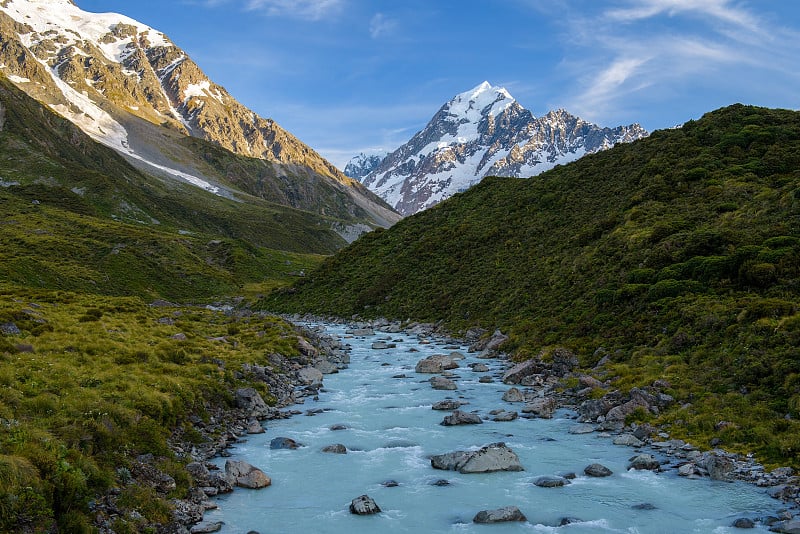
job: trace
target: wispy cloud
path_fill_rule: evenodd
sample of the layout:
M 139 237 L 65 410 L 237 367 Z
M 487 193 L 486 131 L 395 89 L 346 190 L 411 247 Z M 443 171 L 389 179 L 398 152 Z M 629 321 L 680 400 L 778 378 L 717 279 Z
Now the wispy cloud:
M 319 20 L 337 13 L 343 6 L 344 0 L 248 0 L 246 9 L 250 11 L 257 11 L 262 12 L 270 16 L 284 16 L 312 20 Z
M 370 36 L 374 39 L 393 31 L 397 25 L 396 21 L 387 17 L 387 16 L 382 13 L 377 13 L 370 19 L 369 29 Z
M 745 92 L 750 88 L 755 92 L 760 81 L 757 72 L 768 72 L 800 83 L 800 64 L 796 58 L 800 52 L 800 41 L 797 34 L 747 9 L 743 3 L 722 0 L 624 0 L 615 7 L 588 14 L 571 17 L 563 42 L 566 49 L 563 65 L 578 82 L 567 103 L 567 107 L 593 120 L 602 120 L 616 115 L 635 101 L 657 103 L 657 97 L 667 92 L 685 91 L 698 84 L 723 87 L 730 82 Z

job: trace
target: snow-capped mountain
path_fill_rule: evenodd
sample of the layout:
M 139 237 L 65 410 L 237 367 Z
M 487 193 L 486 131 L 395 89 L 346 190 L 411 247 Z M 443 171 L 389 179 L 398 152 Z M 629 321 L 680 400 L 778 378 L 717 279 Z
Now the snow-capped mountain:
M 185 137 L 198 137 L 237 154 L 264 160 L 273 164 L 272 174 L 277 177 L 300 174 L 334 183 L 353 203 L 353 212 L 367 212 L 382 225 L 391 224 L 398 217 L 359 183 L 347 177 L 333 165 L 270 119 L 261 118 L 233 98 L 226 90 L 209 79 L 192 59 L 161 32 L 123 15 L 111 13 L 91 13 L 83 11 L 71 0 L 5 0 L 0 3 L 0 72 L 24 91 L 74 123 L 96 140 L 115 149 L 136 165 L 156 173 L 188 182 L 219 195 L 232 196 L 226 185 L 209 180 L 203 175 L 203 161 L 187 160 Z
M 484 82 L 471 90 L 457 95 L 437 112 L 424 129 L 416 134 L 406 143 L 391 153 L 361 181 L 402 214 L 408 215 L 429 207 L 479 182 L 483 177 L 493 175 L 519 177 L 529 177 L 587 154 L 607 149 L 620 142 L 629 142 L 649 135 L 639 124 L 605 129 L 574 116 L 563 110 L 552 111 L 539 118 L 524 108 L 503 88 Z
M 346 165 L 343 171 L 345 175 L 355 179 L 361 181 L 375 169 L 382 162 L 386 155 L 386 152 L 381 155 L 375 154 L 368 155 L 363 152 L 352 158 Z

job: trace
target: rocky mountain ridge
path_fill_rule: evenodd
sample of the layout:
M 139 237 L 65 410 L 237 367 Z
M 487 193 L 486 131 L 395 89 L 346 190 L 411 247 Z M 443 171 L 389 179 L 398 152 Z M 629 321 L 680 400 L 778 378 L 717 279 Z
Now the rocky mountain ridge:
M 439 109 L 423 130 L 414 135 L 408 142 L 392 152 L 363 178 L 362 182 L 405 216 L 432 206 L 454 194 L 468 188 L 487 176 L 529 177 L 587 154 L 607 149 L 620 142 L 629 142 L 649 135 L 639 124 L 611 128 L 603 128 L 574 116 L 562 109 L 551 111 L 539 119 L 524 108 L 503 88 L 484 82 L 474 88 L 458 95 Z
M 366 212 L 369 222 L 385 227 L 397 220 L 397 216 L 357 181 L 347 177 L 333 165 L 272 120 L 260 117 L 230 96 L 226 90 L 209 79 L 195 62 L 163 33 L 123 15 L 112 13 L 91 13 L 83 11 L 70 0 L 6 0 L 0 4 L 0 72 L 24 91 L 74 123 L 96 140 L 117 150 L 133 163 L 149 172 L 190 183 L 218 195 L 232 197 L 236 196 L 230 185 L 209 176 L 195 154 L 187 154 L 182 140 L 189 136 L 206 140 L 235 154 L 265 161 L 272 168 L 268 171 L 276 181 L 297 175 L 327 181 L 349 198 L 350 213 Z M 296 203 L 293 207 L 309 207 Z

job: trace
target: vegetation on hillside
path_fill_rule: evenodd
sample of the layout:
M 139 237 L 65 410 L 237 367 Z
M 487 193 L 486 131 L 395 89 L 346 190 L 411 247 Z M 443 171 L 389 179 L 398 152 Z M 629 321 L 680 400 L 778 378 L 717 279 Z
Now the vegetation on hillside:
M 93 518 L 90 503 L 114 487 L 121 513 L 112 526 L 116 532 L 143 532 L 151 524 L 166 524 L 171 518 L 171 505 L 166 498 L 184 498 L 190 482 L 183 468 L 185 459 L 174 456 L 167 442 L 171 429 L 183 427 L 189 437 L 196 434 L 189 415 L 208 420 L 212 408 L 234 405 L 232 391 L 238 387 L 255 387 L 268 402 L 272 397 L 264 382 L 251 381 L 240 372 L 245 362 L 271 367 L 269 354 L 278 353 L 290 357 L 297 354 L 297 334 L 290 325 L 272 317 L 234 317 L 212 309 L 147 305 L 139 297 L 103 297 L 67 292 L 0 287 L 0 480 L 0 532 L 46 532 L 56 525 L 59 532 L 90 532 Z M 134 460 L 141 454 L 153 454 L 157 460 L 156 467 L 175 479 L 177 487 L 169 495 L 160 496 L 150 487 L 135 480 Z
M 268 297 L 262 304 L 267 309 L 439 321 L 456 330 L 473 326 L 498 327 L 512 335 L 508 347 L 519 359 L 533 357 L 543 348 L 560 344 L 577 351 L 585 368 L 592 368 L 607 354 L 616 386 L 624 389 L 666 378 L 678 403 L 657 421 L 671 426 L 673 434 L 705 446 L 713 436 L 733 451 L 755 451 L 763 461 L 800 466 L 800 266 L 800 113 L 735 105 L 708 114 L 677 129 L 656 131 L 647 139 L 592 155 L 529 180 L 491 178 L 437 206 L 404 220 L 388 230 L 372 232 L 329 259 L 310 276 Z
M 330 254 L 346 243 L 330 228 L 351 222 L 334 217 L 343 213 L 341 209 L 329 216 L 280 204 L 283 198 L 277 195 L 269 201 L 251 196 L 236 201 L 218 196 L 184 183 L 152 177 L 137 170 L 113 150 L 95 142 L 67 120 L 57 115 L 20 91 L 0 75 L 0 190 L 13 197 L 79 214 L 137 225 L 149 232 L 181 232 L 244 240 L 254 245 L 295 252 Z

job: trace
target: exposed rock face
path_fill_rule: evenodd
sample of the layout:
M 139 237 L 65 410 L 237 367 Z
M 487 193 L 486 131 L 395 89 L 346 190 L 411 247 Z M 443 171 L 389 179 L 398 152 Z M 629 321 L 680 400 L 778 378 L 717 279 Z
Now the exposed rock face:
M 380 513 L 381 509 L 372 498 L 367 495 L 362 495 L 352 500 L 349 509 L 352 514 L 361 515 L 370 515 Z
M 230 478 L 236 486 L 253 489 L 260 489 L 271 485 L 271 480 L 264 472 L 248 463 L 243 461 L 237 461 L 227 460 L 225 466 L 226 476 Z
M 527 521 L 526 516 L 515 506 L 509 506 L 492 510 L 485 510 L 478 513 L 473 520 L 474 523 L 487 524 L 505 522 L 522 522 Z
M 456 96 L 436 113 L 424 129 L 416 134 L 405 144 L 390 154 L 363 179 L 363 183 L 403 214 L 408 215 L 429 207 L 479 182 L 485 176 L 529 177 L 587 154 L 606 149 L 619 142 L 632 141 L 648 134 L 638 125 L 622 126 L 612 129 L 591 124 L 562 110 L 552 111 L 539 119 L 518 104 L 506 90 L 485 82 L 471 90 Z
M 503 443 L 495 443 L 486 446 L 476 451 L 457 451 L 431 457 L 431 466 L 436 469 L 460 471 L 462 473 L 486 473 L 500 471 L 520 471 L 524 470 L 515 452 Z
M 6 0 L 0 4 L 0 61 L 4 72 L 18 87 L 71 121 L 96 140 L 126 155 L 136 155 L 129 160 L 152 171 L 155 167 L 144 165 L 145 160 L 168 166 L 172 170 L 159 172 L 175 179 L 186 180 L 179 172 L 202 173 L 202 163 L 166 161 L 158 152 L 174 140 L 187 136 L 197 137 L 237 154 L 265 161 L 264 175 L 271 178 L 260 183 L 236 184 L 249 193 L 296 207 L 312 208 L 305 197 L 321 182 L 330 190 L 336 190 L 337 201 L 325 202 L 328 211 L 349 204 L 339 215 L 345 214 L 383 226 L 393 225 L 400 217 L 360 183 L 346 176 L 334 166 L 271 119 L 261 118 L 233 98 L 226 90 L 209 79 L 192 59 L 162 33 L 125 16 L 112 13 L 87 13 L 68 0 L 55 0 L 49 8 L 32 9 L 28 0 Z M 286 188 L 287 176 L 307 178 Z M 211 192 L 218 184 L 203 187 Z

